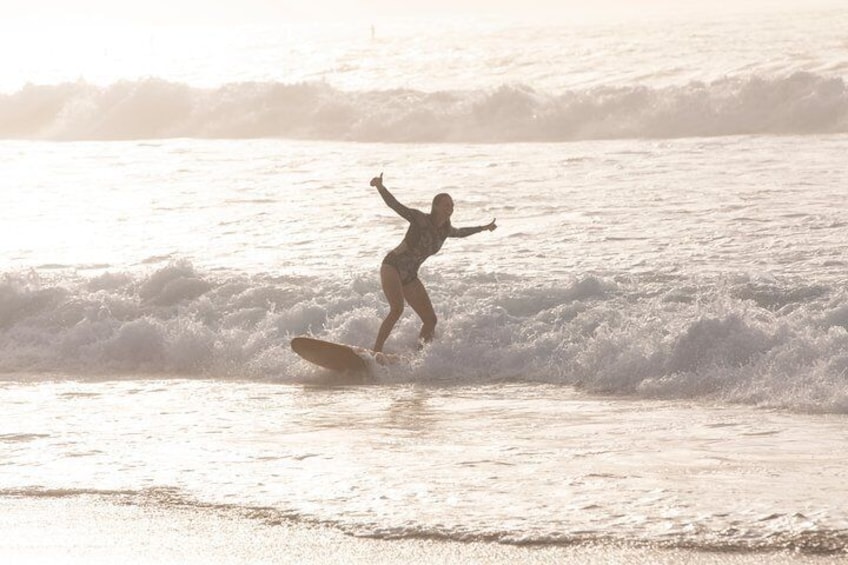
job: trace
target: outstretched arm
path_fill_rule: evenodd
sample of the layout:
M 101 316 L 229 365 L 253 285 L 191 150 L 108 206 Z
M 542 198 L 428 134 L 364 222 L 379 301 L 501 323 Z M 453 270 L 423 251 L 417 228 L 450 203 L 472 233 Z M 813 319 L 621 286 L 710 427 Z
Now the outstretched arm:
M 413 221 L 413 215 L 412 210 L 399 202 L 388 190 L 383 184 L 382 179 L 382 172 L 379 177 L 375 177 L 371 180 L 370 185 L 377 188 L 379 193 L 387 205 L 402 217 L 411 222 Z
M 495 218 L 488 224 L 483 226 L 456 228 L 452 227 L 447 237 L 455 237 L 459 238 L 466 237 L 484 231 L 492 231 L 498 227 L 495 222 Z

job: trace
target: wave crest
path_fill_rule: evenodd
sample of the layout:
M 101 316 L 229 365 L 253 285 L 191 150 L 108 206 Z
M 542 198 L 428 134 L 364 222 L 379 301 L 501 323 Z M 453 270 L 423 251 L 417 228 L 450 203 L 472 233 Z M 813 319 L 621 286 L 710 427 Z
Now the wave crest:
M 753 134 L 819 134 L 848 132 L 848 90 L 843 79 L 799 71 L 786 77 L 747 76 L 662 88 L 640 86 L 595 88 L 554 93 L 540 92 L 527 85 L 504 85 L 497 89 L 429 92 L 403 89 L 350 92 L 339 90 L 325 83 L 232 83 L 216 89 L 203 89 L 153 78 L 101 87 L 82 82 L 53 85 L 28 85 L 14 94 L 0 95 L 0 138 L 66 140 L 113 140 L 185 137 L 196 138 L 281 138 L 382 142 L 477 142 L 558 141 L 629 138 L 664 138 Z
M 848 330 L 845 323 L 848 294 L 839 287 L 808 286 L 789 281 L 769 281 L 769 300 L 761 301 L 763 282 L 746 279 L 695 285 L 690 280 L 610 279 L 588 276 L 541 289 L 519 278 L 482 276 L 447 279 L 434 275 L 432 293 L 440 315 L 438 339 L 406 365 L 378 369 L 380 382 L 475 384 L 518 380 L 572 386 L 594 393 L 657 398 L 697 398 L 773 406 L 803 411 L 848 413 Z M 0 372 L 16 374 L 50 372 L 90 375 L 153 374 L 218 378 L 270 378 L 293 382 L 312 377 L 320 370 L 299 359 L 287 345 L 292 336 L 306 334 L 368 348 L 386 311 L 378 281 L 372 275 L 352 280 L 234 275 L 226 279 L 197 271 L 191 264 L 182 261 L 145 275 L 107 274 L 87 280 L 43 281 L 32 275 L 6 274 L 0 281 Z M 420 322 L 410 313 L 401 319 L 387 346 L 392 351 L 415 350 Z

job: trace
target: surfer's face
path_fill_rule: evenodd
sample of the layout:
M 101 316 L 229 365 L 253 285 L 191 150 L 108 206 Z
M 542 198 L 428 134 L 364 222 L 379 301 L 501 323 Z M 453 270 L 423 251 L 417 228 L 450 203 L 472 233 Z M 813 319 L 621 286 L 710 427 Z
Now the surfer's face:
M 432 204 L 432 215 L 437 224 L 440 225 L 446 221 L 449 220 L 453 212 L 454 206 L 452 198 L 447 193 L 442 193 L 435 197 Z

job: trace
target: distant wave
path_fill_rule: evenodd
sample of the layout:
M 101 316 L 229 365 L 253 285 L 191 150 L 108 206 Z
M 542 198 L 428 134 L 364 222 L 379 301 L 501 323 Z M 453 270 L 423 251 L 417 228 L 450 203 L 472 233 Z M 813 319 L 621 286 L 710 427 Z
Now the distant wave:
M 819 134 L 848 132 L 848 91 L 844 80 L 804 71 L 780 78 L 756 76 L 728 78 L 709 83 L 696 82 L 677 87 L 601 87 L 557 93 L 542 93 L 527 85 L 504 85 L 497 89 L 430 92 L 404 89 L 351 92 L 339 90 L 325 83 L 234 83 L 215 89 L 203 89 L 153 78 L 101 87 L 82 82 L 53 85 L 27 85 L 16 93 L 0 95 L 0 138 L 56 140 L 119 140 L 185 137 L 194 138 L 262 138 L 267 137 L 374 142 L 476 142 L 559 141 L 628 138 L 662 138 L 756 134 Z
M 589 276 L 542 288 L 517 277 L 485 275 L 445 280 L 434 274 L 433 294 L 441 319 L 437 340 L 407 365 L 378 369 L 380 382 L 413 382 L 457 385 L 520 381 L 572 386 L 594 393 L 651 398 L 705 399 L 778 407 L 796 411 L 848 413 L 848 293 L 842 287 L 742 278 L 716 281 L 659 278 L 609 279 Z M 290 352 L 289 338 L 304 333 L 365 347 L 371 345 L 385 307 L 377 279 L 371 276 L 349 280 L 235 275 L 223 278 L 199 272 L 190 263 L 175 263 L 146 274 L 107 273 L 91 279 L 41 280 L 35 272 L 0 276 L 0 373 L 25 374 L 135 375 L 141 374 L 269 379 L 297 382 L 321 372 Z M 414 352 L 419 326 L 411 312 L 402 319 L 388 345 L 389 350 Z

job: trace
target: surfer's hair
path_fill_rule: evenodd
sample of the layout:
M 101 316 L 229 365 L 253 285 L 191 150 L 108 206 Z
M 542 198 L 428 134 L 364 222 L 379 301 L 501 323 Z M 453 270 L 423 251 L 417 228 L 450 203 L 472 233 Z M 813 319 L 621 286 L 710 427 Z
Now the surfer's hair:
M 452 202 L 452 197 L 447 193 L 438 193 L 433 199 L 431 206 L 431 215 L 435 214 L 436 207 L 441 201 L 445 199 L 450 199 Z M 451 229 L 451 225 L 450 218 L 448 217 L 445 225 L 443 228 Z
M 433 198 L 431 206 L 431 213 L 435 212 L 435 208 L 438 203 L 446 198 L 451 199 L 452 199 L 450 195 L 447 193 L 439 193 Z

